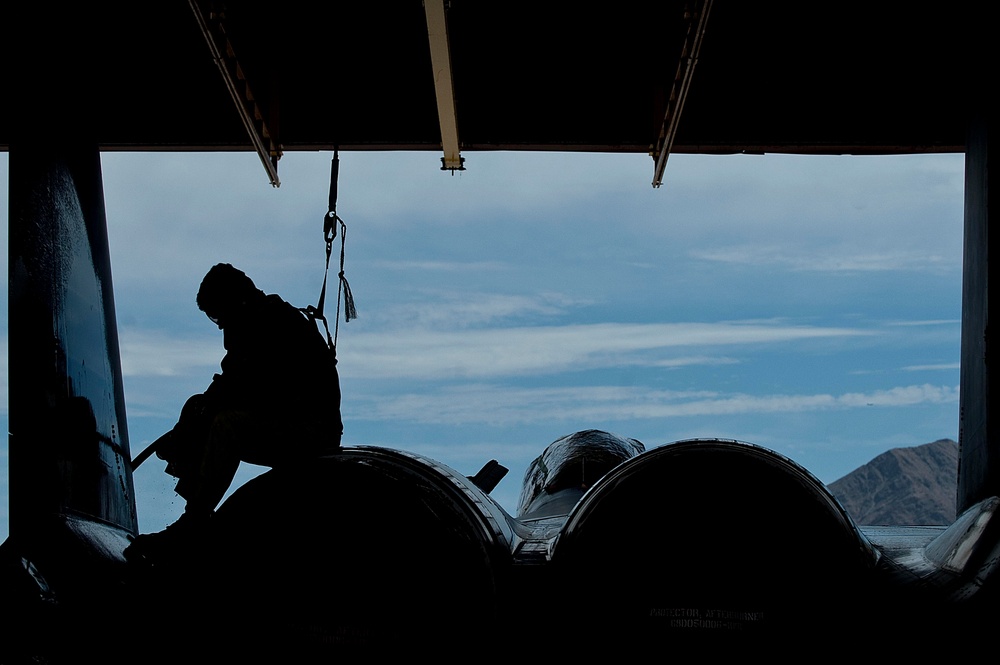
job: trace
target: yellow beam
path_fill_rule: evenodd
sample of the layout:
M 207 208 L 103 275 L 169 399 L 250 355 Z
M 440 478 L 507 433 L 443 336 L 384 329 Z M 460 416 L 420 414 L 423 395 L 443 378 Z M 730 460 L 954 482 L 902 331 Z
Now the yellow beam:
M 442 159 L 442 170 L 464 170 L 464 159 L 460 155 L 456 111 L 449 44 L 444 0 L 424 0 L 433 73 L 442 145 L 444 155 Z

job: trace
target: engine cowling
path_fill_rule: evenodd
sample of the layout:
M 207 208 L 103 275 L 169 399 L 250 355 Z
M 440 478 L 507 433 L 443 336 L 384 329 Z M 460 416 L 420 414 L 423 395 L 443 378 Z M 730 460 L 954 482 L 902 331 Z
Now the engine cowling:
M 271 470 L 244 484 L 216 512 L 211 540 L 175 589 L 165 588 L 159 598 L 172 594 L 174 607 L 188 629 L 199 624 L 197 616 L 213 627 L 200 635 L 212 644 L 249 646 L 253 650 L 273 648 L 284 654 L 338 652 L 353 648 L 366 652 L 427 647 L 430 643 L 471 644 L 496 623 L 498 600 L 510 559 L 510 529 L 499 508 L 466 477 L 441 464 L 414 454 L 379 448 L 346 448 L 337 454 L 292 467 Z M 197 607 L 185 606 L 185 598 L 195 600 Z
M 728 440 L 703 439 L 678 442 L 645 452 L 619 465 L 588 491 L 572 511 L 552 548 L 553 576 L 570 622 L 591 627 L 580 632 L 586 642 L 618 642 L 623 634 L 658 645 L 686 640 L 700 644 L 718 644 L 730 639 L 743 643 L 749 638 L 803 633 L 815 628 L 829 634 L 834 621 L 848 621 L 852 611 L 863 611 L 856 595 L 870 579 L 878 555 L 829 491 L 811 474 L 788 458 L 759 446 Z

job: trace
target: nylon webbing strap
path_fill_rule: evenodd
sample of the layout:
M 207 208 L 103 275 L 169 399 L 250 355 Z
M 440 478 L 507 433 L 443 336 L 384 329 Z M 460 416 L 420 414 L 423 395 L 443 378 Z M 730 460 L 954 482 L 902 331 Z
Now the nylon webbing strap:
M 326 332 L 328 343 L 334 349 L 339 331 L 340 299 L 343 294 L 345 305 L 345 323 L 357 317 L 353 296 L 344 273 L 346 234 L 346 225 L 336 212 L 339 174 L 339 151 L 335 150 L 331 165 L 331 175 L 328 206 L 328 211 L 324 216 L 324 238 L 326 250 L 326 263 L 323 284 L 317 306 L 306 308 L 307 313 L 314 318 L 322 321 Z M 337 237 L 337 224 L 341 226 L 341 246 L 337 310 L 335 318 L 335 330 L 332 339 L 324 312 L 330 262 L 333 240 Z

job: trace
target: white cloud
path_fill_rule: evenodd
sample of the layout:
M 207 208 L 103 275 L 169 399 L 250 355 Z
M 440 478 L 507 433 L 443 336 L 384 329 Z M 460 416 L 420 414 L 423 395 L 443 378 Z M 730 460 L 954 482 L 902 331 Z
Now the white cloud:
M 887 323 L 884 325 L 891 326 L 916 327 L 950 325 L 961 325 L 961 319 L 938 319 L 936 320 L 922 320 L 896 321 Z
M 123 377 L 168 377 L 195 374 L 211 377 L 213 367 L 218 368 L 219 363 L 225 352 L 222 343 L 221 331 L 216 337 L 194 338 L 181 338 L 162 331 L 143 330 L 125 326 L 119 333 Z
M 449 292 L 427 289 L 419 292 L 408 302 L 387 305 L 373 312 L 367 312 L 361 327 L 375 326 L 395 329 L 416 327 L 424 329 L 452 329 L 483 325 L 503 320 L 514 320 L 528 316 L 538 316 L 549 317 L 566 314 L 569 307 L 584 304 L 582 300 L 551 292 L 528 295 L 516 295 L 497 293 L 477 293 Z
M 689 356 L 687 357 L 679 357 L 656 361 L 649 363 L 649 366 L 663 368 L 675 368 L 691 366 L 712 366 L 738 364 L 742 361 L 733 358 L 706 356 Z
M 720 323 L 627 324 L 611 323 L 476 330 L 364 332 L 345 339 L 340 348 L 341 366 L 369 378 L 460 378 L 523 375 L 626 365 L 661 365 L 665 358 L 639 355 L 685 347 L 704 347 L 783 343 L 820 338 L 851 337 L 874 334 L 863 330 L 833 327 L 815 327 L 757 323 L 724 322 Z
M 442 261 L 428 261 L 410 260 L 408 261 L 374 261 L 373 265 L 377 268 L 383 270 L 406 271 L 414 270 L 423 271 L 436 271 L 456 273 L 498 272 L 512 269 L 511 265 L 496 261 L 474 262 Z
M 917 251 L 895 250 L 859 252 L 851 247 L 798 248 L 779 246 L 742 245 L 715 248 L 708 250 L 691 250 L 690 255 L 696 259 L 727 264 L 757 266 L 765 266 L 797 272 L 882 272 L 897 271 L 930 272 L 957 271 L 962 268 L 951 256 L 926 250 Z
M 871 407 L 902 407 L 920 404 L 958 404 L 959 387 L 923 385 L 905 386 L 865 393 L 825 394 L 782 394 L 770 395 L 724 394 L 708 391 L 653 391 L 640 387 L 606 386 L 527 389 L 485 384 L 471 384 L 438 390 L 404 394 L 388 399 L 354 396 L 350 417 L 359 420 L 387 420 L 458 425 L 502 423 L 506 425 L 561 422 L 573 423 L 706 416 L 801 413 Z
M 959 361 L 952 363 L 931 364 L 921 365 L 913 365 L 900 368 L 904 371 L 923 371 L 948 370 L 948 371 L 960 369 L 961 365 Z

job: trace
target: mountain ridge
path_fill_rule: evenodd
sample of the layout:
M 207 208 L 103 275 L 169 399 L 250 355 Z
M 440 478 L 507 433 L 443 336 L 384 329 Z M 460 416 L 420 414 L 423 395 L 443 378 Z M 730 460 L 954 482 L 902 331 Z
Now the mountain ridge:
M 877 456 L 869 462 L 828 485 L 829 489 L 856 523 L 860 525 L 921 525 L 925 526 L 950 525 L 956 517 L 959 450 L 957 442 L 951 439 L 940 439 L 930 443 L 909 447 L 894 448 Z

